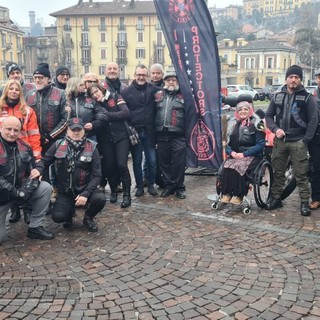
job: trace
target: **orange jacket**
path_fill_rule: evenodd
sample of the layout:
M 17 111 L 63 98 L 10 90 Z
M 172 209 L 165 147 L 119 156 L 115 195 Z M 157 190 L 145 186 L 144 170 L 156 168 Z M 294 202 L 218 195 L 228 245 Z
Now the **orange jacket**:
M 20 134 L 20 138 L 30 145 L 33 151 L 33 156 L 34 154 L 35 159 L 41 159 L 41 152 L 42 150 L 40 142 L 40 133 L 37 122 L 36 114 L 34 110 L 30 107 L 26 105 L 26 114 L 24 117 L 19 109 L 20 103 L 13 108 L 9 107 L 6 105 L 3 106 L 2 112 L 0 115 L 0 123 L 2 123 L 3 119 L 8 116 L 14 116 L 18 118 L 22 124 L 22 129 Z

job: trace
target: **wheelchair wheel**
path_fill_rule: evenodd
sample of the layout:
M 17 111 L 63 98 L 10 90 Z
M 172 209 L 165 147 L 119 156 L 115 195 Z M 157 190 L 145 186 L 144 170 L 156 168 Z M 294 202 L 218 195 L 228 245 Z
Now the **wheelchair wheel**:
M 287 164 L 285 175 L 286 179 L 285 180 L 285 185 L 283 191 L 281 195 L 281 200 L 283 200 L 285 199 L 293 192 L 296 187 L 296 179 L 293 174 L 293 170 L 291 160 L 290 162 L 290 158 Z
M 271 192 L 271 188 L 273 180 L 273 170 L 271 164 L 265 158 L 258 167 L 255 173 L 254 181 L 253 185 L 254 191 L 254 197 L 257 204 L 260 208 L 264 208 L 270 197 Z

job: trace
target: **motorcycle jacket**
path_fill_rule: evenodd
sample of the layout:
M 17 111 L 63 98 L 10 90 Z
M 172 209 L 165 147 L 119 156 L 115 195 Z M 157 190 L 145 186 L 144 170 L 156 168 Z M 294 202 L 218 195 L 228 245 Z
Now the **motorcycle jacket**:
M 21 139 L 18 138 L 16 142 L 12 143 L 7 143 L 0 135 L 0 205 L 4 204 L 15 198 L 14 193 L 15 189 L 21 187 L 23 180 L 29 176 L 34 162 L 32 151 L 30 146 Z
M 60 139 L 53 144 L 46 153 L 42 160 L 37 163 L 35 168 L 42 174 L 46 168 L 47 168 L 54 162 L 56 171 L 58 192 L 75 196 L 80 195 L 88 198 L 101 182 L 101 163 L 99 154 L 95 142 L 86 138 L 79 150 L 75 152 L 74 149 L 69 146 L 69 142 L 65 139 Z
M 55 87 L 48 85 L 44 89 L 40 90 L 32 90 L 28 92 L 26 101 L 28 105 L 34 109 L 36 113 L 37 117 L 38 124 L 41 134 L 42 146 L 46 139 L 50 141 L 58 139 L 66 129 L 68 118 L 68 114 L 66 110 L 66 96 L 64 91 Z
M 302 139 L 306 145 L 311 140 L 315 132 L 318 122 L 318 113 L 315 100 L 313 96 L 305 90 L 305 89 L 302 85 L 296 92 L 289 94 L 285 85 L 281 92 L 276 93 L 270 104 L 266 114 L 266 121 L 270 130 L 274 133 L 280 128 L 285 131 L 285 141 L 297 141 Z
M 156 105 L 155 128 L 157 133 L 164 131 L 168 132 L 183 133 L 185 132 L 185 113 L 184 100 L 181 93 L 174 91 L 162 90 L 157 92 L 155 96 L 157 104 Z

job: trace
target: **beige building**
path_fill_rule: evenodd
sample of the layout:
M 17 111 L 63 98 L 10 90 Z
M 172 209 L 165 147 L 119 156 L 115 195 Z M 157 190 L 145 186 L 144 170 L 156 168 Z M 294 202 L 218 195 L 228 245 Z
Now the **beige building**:
M 3 82 L 7 80 L 6 70 L 5 67 L 8 62 L 17 62 L 23 70 L 25 66 L 23 51 L 23 40 L 22 38 L 24 34 L 10 19 L 9 13 L 9 9 L 4 7 L 0 7 L 0 68 L 0 82 Z
M 293 12 L 296 8 L 300 8 L 303 4 L 310 3 L 312 0 L 243 0 L 243 4 L 244 14 L 248 16 L 252 15 L 255 10 L 261 13 L 265 17 L 279 16 L 283 15 L 287 15 Z
M 104 78 L 105 65 L 111 61 L 116 61 L 120 67 L 120 79 L 129 81 L 133 79 L 134 71 L 137 64 L 143 64 L 149 67 L 154 63 L 162 63 L 166 70 L 171 63 L 165 40 L 156 13 L 153 1 L 131 1 L 115 0 L 111 2 L 95 2 L 91 0 L 85 2 L 80 0 L 77 5 L 52 13 L 51 16 L 56 17 L 57 34 L 59 57 L 59 63 L 68 66 L 73 76 L 80 76 L 88 72 L 93 72 Z
M 232 64 L 224 67 L 222 71 L 223 76 L 227 79 L 227 84 L 247 84 L 253 87 L 265 87 L 274 84 L 281 84 L 285 82 L 285 74 L 288 67 L 293 64 L 299 64 L 298 55 L 298 51 L 291 46 L 274 41 L 255 41 L 243 46 L 235 45 L 231 48 L 236 52 L 230 53 Z M 224 51 L 219 51 L 219 53 Z

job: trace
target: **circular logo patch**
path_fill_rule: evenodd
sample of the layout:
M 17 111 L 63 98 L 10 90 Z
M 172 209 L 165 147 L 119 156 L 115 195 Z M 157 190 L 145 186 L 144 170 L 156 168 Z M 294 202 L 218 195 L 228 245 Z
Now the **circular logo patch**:
M 179 23 L 185 23 L 189 21 L 192 17 L 192 15 L 194 11 L 194 1 L 192 0 L 170 0 L 169 3 L 169 12 L 172 19 Z

